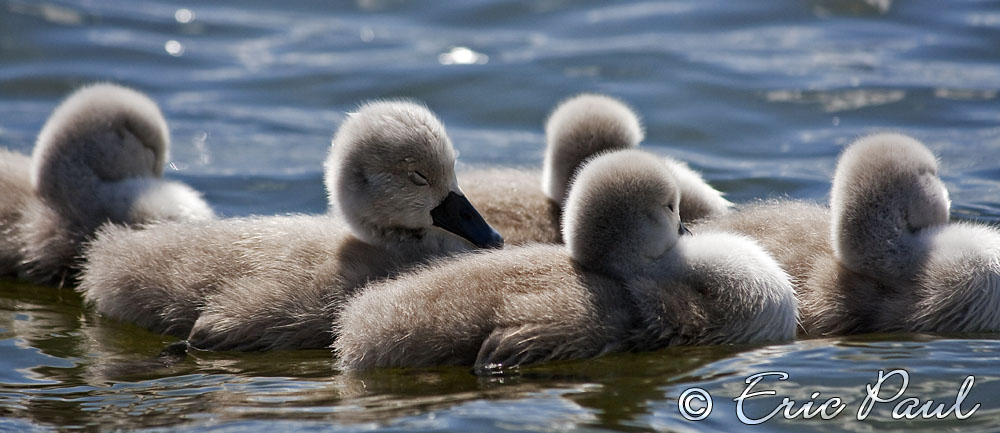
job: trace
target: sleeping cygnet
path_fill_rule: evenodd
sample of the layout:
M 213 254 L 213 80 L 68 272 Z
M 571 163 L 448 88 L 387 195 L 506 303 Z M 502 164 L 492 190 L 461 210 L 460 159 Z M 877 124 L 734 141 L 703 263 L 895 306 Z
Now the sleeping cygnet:
M 38 283 L 63 285 L 78 267 L 78 257 L 83 244 L 91 239 L 98 227 L 106 223 L 132 225 L 140 225 L 158 222 L 212 219 L 213 213 L 197 192 L 183 184 L 162 179 L 163 169 L 169 146 L 169 135 L 165 120 L 155 102 L 137 91 L 112 84 L 96 84 L 82 88 L 71 95 L 56 108 L 41 130 L 31 158 L 11 152 L 0 153 L 1 164 L 13 167 L 0 178 L 4 210 L 0 212 L 0 229 L 7 233 L 0 248 L 0 271 L 6 274 L 17 273 Z
M 860 139 L 848 147 L 840 158 L 831 189 L 831 232 L 832 253 L 818 256 L 806 283 L 809 288 L 801 299 L 804 329 L 811 335 L 830 335 L 876 332 L 1000 332 L 1000 233 L 995 228 L 966 222 L 949 224 L 950 201 L 947 190 L 937 174 L 938 164 L 934 155 L 918 141 L 900 134 L 877 134 Z
M 602 155 L 583 166 L 566 201 L 565 245 L 537 244 L 466 255 L 447 261 L 440 261 L 386 281 L 371 284 L 347 303 L 333 329 L 338 336 L 333 346 L 340 370 L 443 365 L 473 365 L 480 371 L 553 360 L 590 358 L 614 351 L 647 350 L 682 344 L 753 343 L 793 339 L 796 325 L 796 300 L 786 274 L 751 239 L 728 234 L 688 235 L 678 215 L 680 196 L 672 171 L 657 158 L 635 149 Z
M 501 247 L 504 240 L 485 222 L 459 189 L 454 170 L 456 154 L 442 124 L 425 106 L 405 101 L 369 102 L 347 118 L 336 133 L 325 167 L 325 181 L 331 204 L 330 215 L 257 217 L 184 224 L 167 224 L 136 232 L 120 229 L 105 229 L 87 252 L 88 261 L 79 290 L 102 314 L 186 339 L 196 348 L 219 350 L 256 350 L 328 347 L 332 340 L 329 325 L 339 311 L 339 302 L 367 282 L 390 276 L 431 258 L 476 248 Z
M 562 102 L 553 110 L 546 123 L 546 151 L 541 171 L 510 168 L 499 168 L 466 171 L 459 174 L 466 192 L 478 206 L 486 219 L 500 231 L 509 245 L 518 245 L 530 242 L 561 243 L 560 214 L 571 180 L 578 169 L 584 162 L 598 154 L 634 148 L 644 139 L 644 133 L 639 118 L 633 110 L 618 99 L 598 94 L 581 94 Z M 663 158 L 665 164 L 673 168 L 682 196 L 680 206 L 682 220 L 686 222 L 724 213 L 733 205 L 723 198 L 721 193 L 708 185 L 700 175 L 682 162 L 669 158 Z

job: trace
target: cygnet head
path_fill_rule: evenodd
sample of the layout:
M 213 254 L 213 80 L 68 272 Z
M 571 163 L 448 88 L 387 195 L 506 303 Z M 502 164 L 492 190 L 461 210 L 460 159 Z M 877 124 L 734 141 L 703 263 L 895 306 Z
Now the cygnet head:
M 849 269 L 875 278 L 891 280 L 911 277 L 924 250 L 919 235 L 923 229 L 948 224 L 950 203 L 947 190 L 938 176 L 938 163 L 933 153 L 914 138 L 895 133 L 881 133 L 861 138 L 847 147 L 841 156 L 834 177 L 831 191 L 832 241 L 836 258 Z
M 50 205 L 62 211 L 87 214 L 95 211 L 94 192 L 99 184 L 137 177 L 161 177 L 169 146 L 169 135 L 165 119 L 155 102 L 137 91 L 113 84 L 96 84 L 84 87 L 71 94 L 50 116 L 39 134 L 33 155 L 31 182 L 37 194 Z
M 595 94 L 581 94 L 559 104 L 549 117 L 545 127 L 547 147 L 543 165 L 543 192 L 555 203 L 563 203 L 566 198 L 570 182 L 574 174 L 586 160 L 600 153 L 610 151 L 634 148 L 644 139 L 644 133 L 638 115 L 622 101 L 608 96 Z
M 326 184 L 332 208 L 348 223 L 354 234 L 364 241 L 375 244 L 424 239 L 428 235 L 461 245 L 467 244 L 461 238 L 479 247 L 499 247 L 503 245 L 503 238 L 490 227 L 463 194 L 458 184 L 455 172 L 456 153 L 439 119 L 423 105 L 406 101 L 395 100 L 370 102 L 348 115 L 333 139 L 331 152 L 326 162 Z
M 628 150 L 598 156 L 584 165 L 575 178 L 567 200 L 564 215 L 563 235 L 572 258 L 583 266 L 620 278 L 627 278 L 643 272 L 651 263 L 656 262 L 673 248 L 680 236 L 689 233 L 679 220 L 679 190 L 671 172 L 657 157 L 638 150 Z

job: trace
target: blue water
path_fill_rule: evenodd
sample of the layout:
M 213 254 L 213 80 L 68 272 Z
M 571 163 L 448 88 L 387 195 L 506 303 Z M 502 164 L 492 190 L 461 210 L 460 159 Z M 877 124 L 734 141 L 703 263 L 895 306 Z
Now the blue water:
M 457 2 L 370 0 L 352 2 L 262 1 L 173 2 L 0 0 L 0 145 L 28 152 L 47 115 L 73 88 L 95 81 L 114 81 L 145 91 L 162 106 L 174 139 L 168 175 L 197 187 L 220 213 L 229 216 L 323 211 L 326 207 L 320 169 L 332 135 L 346 113 L 370 98 L 407 97 L 423 100 L 443 119 L 465 165 L 540 166 L 545 116 L 559 100 L 583 91 L 605 92 L 629 102 L 644 118 L 647 150 L 686 160 L 736 203 L 777 195 L 825 202 L 836 156 L 844 144 L 869 131 L 898 130 L 919 138 L 940 156 L 955 218 L 1000 223 L 1000 1 L 793 0 L 756 2 L 697 0 L 662 2 L 501 1 L 487 0 Z M 847 408 L 832 420 L 775 417 L 758 428 L 783 431 L 817 430 L 994 431 L 1000 429 L 1000 342 L 996 336 L 876 335 L 758 347 L 697 347 L 536 366 L 504 378 L 478 378 L 459 368 L 380 371 L 356 377 L 337 373 L 327 351 L 256 354 L 197 353 L 175 364 L 154 357 L 171 339 L 96 316 L 73 292 L 0 281 L 0 431 L 68 429 L 427 431 L 715 431 L 741 428 L 735 402 L 752 374 L 784 370 L 789 380 L 768 376 L 754 390 L 774 389 L 777 395 L 748 398 L 744 415 L 760 418 L 788 397 L 798 405 L 840 396 Z M 952 405 L 968 375 L 975 380 L 960 411 L 982 404 L 968 419 L 892 420 L 893 403 L 877 404 L 865 421 L 855 419 L 869 384 L 895 368 L 909 371 L 908 396 Z M 679 414 L 678 397 L 692 386 L 702 388 L 713 397 L 713 411 L 703 421 L 688 421 Z M 894 375 L 880 395 L 890 397 L 901 382 Z

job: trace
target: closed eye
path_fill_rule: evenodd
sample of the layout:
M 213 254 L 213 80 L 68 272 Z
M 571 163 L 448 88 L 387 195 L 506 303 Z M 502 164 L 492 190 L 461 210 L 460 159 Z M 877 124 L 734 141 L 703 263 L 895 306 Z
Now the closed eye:
M 409 179 L 416 185 L 424 186 L 429 185 L 427 178 L 420 173 L 416 171 L 410 171 L 408 174 Z

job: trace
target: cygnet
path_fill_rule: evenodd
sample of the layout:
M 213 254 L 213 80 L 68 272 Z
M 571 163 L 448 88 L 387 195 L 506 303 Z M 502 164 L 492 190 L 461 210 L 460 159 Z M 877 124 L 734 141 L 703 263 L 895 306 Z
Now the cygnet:
M 553 110 L 546 123 L 546 151 L 541 171 L 510 168 L 468 170 L 458 174 L 467 194 L 477 205 L 488 222 L 500 231 L 509 245 L 518 245 L 531 242 L 561 243 L 560 218 L 563 204 L 572 178 L 585 161 L 599 154 L 634 148 L 644 139 L 644 132 L 638 116 L 628 105 L 613 97 L 597 94 L 581 94 L 562 102 Z M 662 161 L 672 168 L 682 195 L 680 207 L 682 221 L 688 222 L 725 213 L 732 205 L 722 194 L 706 183 L 699 173 L 689 168 L 685 163 L 666 157 Z
M 107 223 L 135 226 L 167 221 L 193 221 L 213 218 L 213 212 L 197 192 L 182 183 L 163 180 L 163 169 L 169 148 L 169 135 L 166 122 L 155 102 L 137 91 L 113 84 L 95 84 L 80 89 L 72 94 L 56 108 L 41 130 L 31 158 L 11 152 L 0 153 L 0 165 L 13 167 L 0 178 L 0 193 L 4 194 L 4 210 L 0 212 L 0 229 L 9 234 L 0 248 L 4 273 L 15 273 L 39 283 L 63 285 L 75 273 L 83 244 L 91 239 L 100 226 Z M 8 264 L 17 262 L 13 269 Z
M 967 222 L 949 223 L 950 200 L 948 192 L 938 175 L 938 162 L 933 153 L 917 140 L 901 134 L 883 133 L 861 138 L 847 148 L 841 156 L 833 180 L 830 202 L 831 212 L 830 238 L 832 253 L 817 257 L 806 283 L 808 288 L 802 296 L 803 326 L 810 335 L 837 335 L 870 332 L 1000 332 L 1000 231 L 989 226 Z
M 923 144 L 910 137 L 892 132 L 866 136 L 849 145 L 840 157 L 833 181 L 829 207 L 790 201 L 775 201 L 752 205 L 695 226 L 698 231 L 730 231 L 756 238 L 794 278 L 799 301 L 803 336 L 823 336 L 878 332 L 1000 332 L 1000 232 L 991 227 L 965 222 L 949 223 L 949 195 L 938 175 L 938 160 Z
M 332 209 L 329 215 L 259 217 L 159 225 L 140 232 L 111 228 L 103 231 L 87 252 L 88 261 L 79 290 L 104 315 L 189 340 L 195 348 L 218 350 L 256 350 L 328 347 L 331 342 L 330 324 L 339 311 L 339 303 L 369 281 L 387 277 L 430 259 L 472 249 L 501 247 L 504 239 L 484 221 L 460 190 L 454 171 L 456 154 L 441 122 L 423 105 L 405 101 L 369 102 L 347 118 L 336 133 L 325 167 L 325 181 Z
M 336 363 L 341 370 L 444 365 L 474 365 L 480 372 L 551 360 L 588 358 L 615 351 L 650 350 L 672 345 L 773 342 L 793 339 L 796 327 L 796 299 L 786 273 L 754 242 L 746 237 L 724 233 L 688 235 L 679 217 L 680 191 L 671 169 L 654 156 L 632 149 L 599 156 L 582 167 L 565 202 L 564 245 L 538 244 L 477 253 L 437 262 L 383 282 L 373 283 L 350 300 L 334 325 Z

